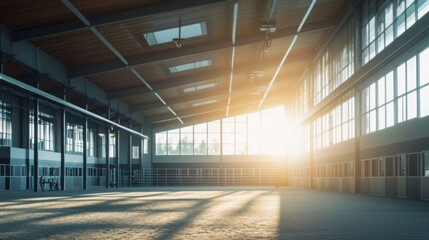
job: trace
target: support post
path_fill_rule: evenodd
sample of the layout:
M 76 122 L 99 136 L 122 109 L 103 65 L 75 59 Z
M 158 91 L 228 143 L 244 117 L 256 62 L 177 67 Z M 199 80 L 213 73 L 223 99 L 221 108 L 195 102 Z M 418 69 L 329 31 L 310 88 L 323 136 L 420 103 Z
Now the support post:
M 38 141 L 38 137 L 39 133 L 38 129 L 39 115 L 39 99 L 35 98 L 37 99 L 34 99 L 34 112 L 33 110 L 34 115 L 33 119 L 34 129 L 34 150 L 34 163 L 33 174 L 34 180 L 33 178 L 34 186 L 34 192 L 38 192 L 39 190 L 39 160 Z
M 133 151 L 133 143 L 132 145 L 133 139 L 133 137 L 130 133 L 129 138 L 129 151 L 128 168 L 128 173 L 129 171 L 128 177 L 129 187 L 132 187 L 132 169 Z M 132 124 L 131 123 L 129 127 L 130 129 L 132 128 Z
M 65 184 L 66 177 L 65 176 L 66 173 L 65 168 L 65 153 L 66 147 L 65 149 L 66 139 L 66 112 L 64 108 L 62 108 L 61 111 L 61 118 L 60 123 L 61 121 L 60 134 L 60 159 L 61 163 L 60 164 L 60 187 L 63 192 L 66 189 Z
M 119 179 L 120 173 L 119 175 L 120 167 L 119 156 L 120 152 L 119 143 L 120 145 L 120 141 L 119 137 L 120 133 L 119 127 L 116 131 L 116 142 L 115 146 L 116 152 L 116 170 L 115 174 L 116 180 L 116 188 L 119 188 Z M 120 121 L 118 118 L 118 123 L 119 125 Z
M 106 136 L 105 134 L 106 140 L 105 152 L 106 158 L 106 188 L 109 188 L 110 186 L 110 170 L 111 172 L 109 154 L 110 142 L 109 144 L 110 138 L 110 126 L 107 126 L 106 129 Z M 107 112 L 107 117 L 110 121 L 110 107 L 108 107 Z
M 88 123 L 88 118 L 86 117 L 84 117 L 83 130 L 83 189 L 86 190 L 87 190 L 87 158 L 88 152 L 87 150 L 88 146 L 87 141 Z M 88 106 L 87 108 L 86 96 L 85 98 L 85 110 L 87 110 Z

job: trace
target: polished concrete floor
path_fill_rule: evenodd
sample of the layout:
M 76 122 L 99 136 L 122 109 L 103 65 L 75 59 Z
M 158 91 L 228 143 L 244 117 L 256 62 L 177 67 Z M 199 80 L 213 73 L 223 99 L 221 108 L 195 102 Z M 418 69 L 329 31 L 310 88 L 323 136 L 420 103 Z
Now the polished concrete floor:
M 0 192 L 0 239 L 163 239 L 350 239 L 429 239 L 429 202 L 382 198 L 326 192 L 322 192 L 287 188 L 228 188 L 209 187 L 205 188 L 158 188 L 78 191 L 33 193 L 29 192 Z

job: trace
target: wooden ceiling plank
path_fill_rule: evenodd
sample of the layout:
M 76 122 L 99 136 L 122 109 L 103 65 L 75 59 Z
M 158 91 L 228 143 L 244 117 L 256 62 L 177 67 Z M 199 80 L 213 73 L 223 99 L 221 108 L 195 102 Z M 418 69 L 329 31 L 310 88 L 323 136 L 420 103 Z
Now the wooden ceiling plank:
M 213 51 L 225 49 L 232 47 L 231 40 L 217 40 L 207 43 L 207 42 L 199 44 L 184 46 L 180 48 L 157 51 L 136 57 L 130 58 L 128 60 L 130 66 L 137 66 L 143 64 L 165 60 L 197 54 L 201 54 Z M 73 68 L 69 71 L 71 77 L 87 76 L 104 72 L 116 70 L 121 67 L 116 66 L 110 62 L 106 62 L 88 66 Z M 326 21 L 306 24 L 300 34 L 338 26 L 338 19 Z M 257 34 L 237 39 L 236 46 L 241 46 L 256 43 L 263 41 L 265 36 L 262 32 Z M 275 39 L 295 36 L 297 27 L 290 27 L 292 28 L 281 29 L 271 38 Z
M 139 8 L 135 8 L 92 16 L 88 16 L 87 18 L 93 27 L 99 26 L 131 20 L 161 13 L 180 10 L 205 5 L 226 1 L 227 0 L 181 0 L 179 5 L 175 2 L 160 3 L 149 6 Z M 13 33 L 13 40 L 18 41 L 36 39 L 84 29 L 88 28 L 78 19 L 72 21 L 50 25 L 33 28 L 17 31 Z

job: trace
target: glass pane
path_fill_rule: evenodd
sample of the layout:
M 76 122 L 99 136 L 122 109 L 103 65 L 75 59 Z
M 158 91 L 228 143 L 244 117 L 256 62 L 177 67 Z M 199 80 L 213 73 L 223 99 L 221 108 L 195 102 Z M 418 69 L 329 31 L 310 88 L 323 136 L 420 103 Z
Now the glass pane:
M 376 83 L 372 83 L 374 84 L 371 84 L 370 89 L 370 109 L 374 109 L 376 106 Z
M 397 96 L 398 96 L 402 95 L 406 93 L 406 82 L 405 67 L 405 63 L 397 67 Z
M 427 85 L 427 86 L 420 89 L 420 117 L 428 116 L 429 114 L 429 85 Z
M 397 104 L 397 113 L 398 123 L 400 123 L 406 120 L 405 116 L 406 110 L 406 97 L 404 96 L 399 98 L 398 97 Z
M 407 119 L 411 119 L 417 117 L 417 91 L 413 91 L 407 95 Z
M 394 71 L 390 72 L 386 75 L 386 102 L 392 101 L 394 96 L 394 85 L 393 72 Z
M 406 19 L 407 25 L 407 29 L 411 27 L 415 22 L 416 21 L 415 10 L 415 5 L 413 4 L 407 9 L 406 13 L 407 21 Z
M 213 121 L 208 123 L 208 132 L 217 133 L 221 132 L 220 131 L 220 120 L 216 120 L 218 121 Z
M 384 105 L 386 101 L 385 90 L 386 92 L 385 83 L 385 78 L 383 77 L 378 80 L 378 106 Z
M 378 108 L 378 129 L 381 130 L 385 128 L 386 126 L 386 114 L 385 110 L 386 112 L 385 106 Z
M 201 133 L 194 133 L 194 155 L 206 155 L 207 153 L 207 134 Z
M 370 132 L 372 132 L 376 131 L 377 118 L 376 117 L 376 110 L 374 110 L 370 112 Z
M 390 127 L 394 125 L 394 104 L 395 103 L 391 102 L 390 103 L 386 105 L 386 127 Z
M 396 37 L 400 36 L 405 30 L 405 13 L 402 13 L 398 18 L 397 16 L 396 23 L 396 30 L 397 32 Z
M 194 132 L 197 133 L 197 132 L 200 133 L 206 133 L 207 131 L 207 123 L 201 123 L 203 124 L 194 125 Z
M 418 17 L 419 19 L 424 16 L 428 11 L 429 13 L 429 0 L 418 0 Z
M 393 4 L 390 2 L 386 5 L 385 10 L 385 23 L 386 27 L 387 27 L 393 23 Z
M 423 86 L 429 83 L 429 48 L 426 48 L 424 51 L 419 54 L 419 60 L 420 64 L 419 65 L 420 73 L 420 77 L 419 82 L 420 80 L 420 86 Z
M 386 37 L 385 46 L 387 46 L 392 42 L 393 42 L 394 37 L 393 32 L 393 25 L 389 26 L 391 27 L 386 28 L 385 35 Z
M 416 57 L 413 57 L 407 61 L 407 91 L 409 92 L 415 89 L 417 84 L 416 67 Z

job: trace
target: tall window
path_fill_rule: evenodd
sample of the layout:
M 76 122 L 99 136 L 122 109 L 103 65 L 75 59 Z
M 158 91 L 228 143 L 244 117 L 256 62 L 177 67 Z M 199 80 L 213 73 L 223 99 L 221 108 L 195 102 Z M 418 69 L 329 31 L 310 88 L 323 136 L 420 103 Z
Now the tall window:
M 155 137 L 156 141 L 156 155 L 220 155 L 222 146 L 224 155 L 268 154 L 283 154 L 285 150 L 286 144 L 281 139 L 285 136 L 281 129 L 285 129 L 284 108 L 281 106 L 257 112 L 240 115 L 197 125 L 156 133 Z
M 67 122 L 66 125 L 66 137 L 67 135 L 66 144 L 66 152 L 72 154 L 83 154 L 83 126 L 81 125 L 71 123 Z
M 364 64 L 373 58 L 398 37 L 413 25 L 419 19 L 425 15 L 429 10 L 429 0 L 388 0 L 378 6 L 376 1 L 368 0 L 363 4 L 362 19 L 362 59 Z
M 95 137 L 94 130 L 92 129 L 88 129 L 87 136 L 87 156 L 92 157 L 96 156 L 95 155 Z
M 143 154 L 148 154 L 148 139 L 145 138 L 143 141 Z
M 10 102 L 7 102 L 0 100 L 0 146 L 11 146 L 12 136 L 12 123 L 11 119 L 12 117 L 11 110 L 11 106 Z
M 113 158 L 116 157 L 116 134 L 112 132 L 110 132 L 109 137 L 109 158 Z
M 313 84 L 313 90 L 314 96 L 313 101 L 313 105 L 317 104 L 348 79 L 354 72 L 354 23 L 351 17 L 347 19 L 338 32 L 327 46 L 315 63 L 315 66 L 313 70 L 314 79 Z
M 161 133 L 157 133 L 155 137 L 156 145 L 156 155 L 166 155 L 167 153 L 167 132 L 159 132 Z
M 47 113 L 39 112 L 38 133 L 38 149 L 43 150 L 54 151 L 54 137 L 55 121 L 54 116 Z M 30 124 L 29 131 L 30 141 L 31 143 L 30 148 L 34 148 L 34 112 L 32 109 L 30 112 Z
M 424 117 L 429 115 L 429 108 L 427 103 L 429 102 L 429 75 L 428 71 L 429 57 L 429 48 L 426 49 L 397 66 L 392 70 L 365 88 L 362 93 L 363 109 L 362 121 L 363 127 L 363 133 L 365 134 L 393 126 L 395 124 L 419 117 Z
M 140 150 L 139 146 L 132 146 L 132 159 L 139 159 L 140 157 Z
M 339 143 L 353 138 L 355 137 L 355 132 L 354 119 L 355 115 L 354 106 L 354 96 L 349 97 L 354 92 L 350 92 L 349 94 L 334 107 L 330 110 L 325 112 L 320 116 L 316 118 L 313 122 L 313 132 L 314 150 L 319 149 L 327 147 L 333 144 Z M 304 130 L 304 134 L 307 134 Z
M 223 155 L 234 155 L 235 153 L 235 121 L 234 117 L 230 117 L 228 118 L 222 119 L 222 127 Z
M 420 117 L 422 117 L 429 116 L 429 103 L 429 90 L 429 67 L 428 69 L 429 63 L 429 48 L 427 48 L 427 49 L 420 53 L 419 56 L 419 75 L 420 99 L 420 103 L 424 103 L 420 105 Z
M 208 129 L 207 133 L 208 137 L 208 155 L 219 155 L 220 153 L 220 120 L 216 120 L 208 123 Z
M 203 123 L 194 126 L 194 155 L 207 155 L 207 123 Z

